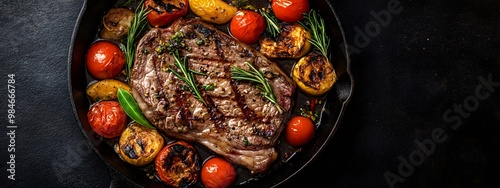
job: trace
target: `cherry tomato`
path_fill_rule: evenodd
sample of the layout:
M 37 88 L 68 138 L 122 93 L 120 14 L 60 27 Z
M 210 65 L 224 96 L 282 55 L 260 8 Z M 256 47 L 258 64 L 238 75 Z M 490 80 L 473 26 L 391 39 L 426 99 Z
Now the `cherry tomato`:
M 160 27 L 165 26 L 173 22 L 179 18 L 184 16 L 187 14 L 189 5 L 187 0 L 146 0 L 144 4 L 150 12 L 147 15 L 147 19 L 152 26 L 156 27 Z
M 299 20 L 303 19 L 303 14 L 308 12 L 309 10 L 309 5 L 308 0 L 272 0 L 271 4 L 271 8 L 273 12 L 278 20 L 290 23 L 298 22 Z
M 87 52 L 86 59 L 86 63 L 87 69 L 92 76 L 98 79 L 104 79 L 113 78 L 119 75 L 122 71 L 124 67 L 125 63 L 125 55 L 117 45 L 111 42 L 107 41 L 99 41 L 92 44 Z
M 102 101 L 93 104 L 87 114 L 89 123 L 92 129 L 99 135 L 106 138 L 112 138 L 120 136 L 123 131 L 125 130 L 127 121 L 127 115 L 121 107 L 119 103 L 115 101 Z
M 236 14 L 231 20 L 230 25 L 230 31 L 233 36 L 240 41 L 244 43 L 251 44 L 255 43 L 259 40 L 261 32 L 264 32 L 266 25 L 265 21 L 262 15 L 254 11 L 248 10 L 239 10 Z
M 224 159 L 219 157 L 212 157 L 207 160 L 204 164 L 202 168 L 201 175 L 201 180 L 204 186 L 208 188 L 224 188 L 228 187 L 232 185 L 236 178 L 236 171 L 231 163 Z
M 302 116 L 294 116 L 289 120 L 286 128 L 285 133 L 286 142 L 290 145 L 294 147 L 300 147 L 307 143 L 311 140 L 314 135 L 315 129 L 313 122 L 309 118 Z
M 162 149 L 158 155 L 155 160 L 155 167 L 158 176 L 162 181 L 170 186 L 175 187 L 187 187 L 191 185 L 196 183 L 198 178 L 198 174 L 200 170 L 200 158 L 196 151 L 194 147 L 188 143 L 183 141 L 177 141 L 167 145 Z

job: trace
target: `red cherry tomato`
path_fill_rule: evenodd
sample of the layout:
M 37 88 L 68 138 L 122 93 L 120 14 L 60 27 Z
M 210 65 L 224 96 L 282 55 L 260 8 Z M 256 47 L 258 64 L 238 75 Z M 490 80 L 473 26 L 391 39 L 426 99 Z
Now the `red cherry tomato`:
M 187 14 L 189 5 L 187 0 L 146 0 L 144 4 L 150 12 L 147 15 L 147 19 L 152 26 L 156 27 L 160 27 L 165 26 L 173 22 L 179 18 L 184 16 Z
M 122 71 L 124 67 L 125 63 L 125 55 L 117 45 L 111 42 L 107 41 L 99 41 L 92 44 L 87 52 L 86 59 L 86 64 L 89 74 L 98 79 L 104 79 L 113 78 L 119 75 Z
M 315 129 L 314 125 L 311 119 L 308 118 L 303 116 L 294 116 L 289 120 L 286 128 L 285 133 L 286 142 L 290 145 L 294 147 L 300 147 L 307 143 L 311 140 L 314 135 Z
M 112 138 L 120 136 L 123 131 L 125 130 L 127 121 L 127 115 L 121 107 L 119 103 L 115 101 L 101 101 L 93 104 L 87 114 L 89 123 L 92 129 L 99 135 L 106 138 Z
M 278 20 L 290 23 L 298 22 L 299 20 L 303 19 L 303 14 L 308 12 L 309 10 L 309 5 L 308 0 L 272 0 L 271 5 L 273 12 Z
M 165 146 L 160 152 L 157 156 L 155 160 L 155 167 L 157 174 L 161 181 L 173 187 L 188 187 L 193 184 L 197 182 L 201 164 L 200 163 L 200 158 L 194 147 L 188 143 L 184 141 L 176 141 Z
M 205 187 L 210 188 L 223 188 L 230 187 L 236 179 L 236 172 L 232 164 L 222 158 L 218 157 L 212 157 L 205 162 L 202 168 L 201 177 L 202 182 Z
M 244 43 L 251 44 L 255 43 L 259 40 L 261 32 L 264 32 L 266 25 L 265 21 L 262 15 L 254 11 L 248 10 L 239 10 L 236 14 L 231 20 L 230 25 L 230 31 L 233 36 L 240 41 Z

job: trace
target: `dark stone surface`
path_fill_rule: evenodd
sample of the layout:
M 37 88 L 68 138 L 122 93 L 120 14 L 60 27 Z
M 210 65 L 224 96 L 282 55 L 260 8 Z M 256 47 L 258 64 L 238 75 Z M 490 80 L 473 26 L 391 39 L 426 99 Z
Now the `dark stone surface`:
M 67 68 L 69 47 L 74 25 L 84 1 L 57 0 L 59 1 L 15 1 L 3 2 L 0 6 L 0 54 L 2 86 L 0 93 L 2 112 L 1 118 L 0 157 L 1 164 L 0 183 L 1 187 L 100 187 L 107 186 L 109 181 L 107 171 L 103 164 L 87 144 L 78 127 L 71 107 L 67 84 Z M 15 125 L 17 125 L 15 141 L 15 182 L 7 178 L 9 168 L 6 164 L 10 153 L 7 152 L 9 140 L 6 136 L 8 123 L 7 118 L 7 90 L 8 74 L 15 74 Z
M 497 171 L 500 167 L 500 88 L 496 81 L 500 82 L 500 1 L 492 0 L 422 1 L 403 1 L 333 0 L 333 4 L 343 25 L 347 40 L 352 46 L 352 61 L 355 80 L 355 92 L 341 125 L 328 146 L 318 158 L 283 187 L 288 187 L 299 184 L 317 187 L 324 185 L 331 187 L 391 187 L 384 175 L 390 173 L 405 181 L 395 183 L 395 187 L 500 187 Z M 0 187 L 109 187 L 110 178 L 106 168 L 86 142 L 79 129 L 71 108 L 67 84 L 67 62 L 72 32 L 83 1 L 56 0 L 52 1 L 8 1 L 0 4 L 0 74 L 1 78 L 0 103 L 2 110 L 0 122 L 0 164 Z M 7 128 L 8 74 L 15 74 L 15 120 L 16 130 Z M 15 130 L 15 181 L 8 180 L 9 138 L 6 134 L 11 130 Z M 376 15 L 391 11 L 390 21 L 380 22 L 372 15 L 371 10 Z M 366 34 L 369 41 L 358 40 L 358 28 Z M 492 87 L 483 87 L 482 79 L 489 80 L 490 76 L 494 82 Z M 441 137 L 432 135 L 442 133 Z M 366 25 L 370 30 L 366 33 Z

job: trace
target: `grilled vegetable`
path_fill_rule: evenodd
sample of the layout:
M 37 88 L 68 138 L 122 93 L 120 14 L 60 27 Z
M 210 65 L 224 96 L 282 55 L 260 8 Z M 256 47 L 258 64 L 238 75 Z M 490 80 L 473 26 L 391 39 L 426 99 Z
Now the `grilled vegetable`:
M 132 21 L 134 16 L 134 12 L 128 8 L 120 7 L 114 7 L 116 8 L 111 8 L 103 18 L 102 22 L 103 26 L 100 32 L 100 37 L 104 39 L 119 40 L 123 39 L 128 33 Z
M 97 101 L 106 100 L 112 100 L 117 99 L 117 94 L 118 88 L 121 88 L 130 92 L 131 90 L 130 86 L 127 84 L 121 81 L 114 79 L 106 79 L 98 81 L 97 81 L 88 86 L 86 90 L 86 93 L 91 100 L 97 102 Z
M 188 0 L 146 0 L 144 4 L 150 11 L 147 15 L 147 18 L 150 24 L 155 27 L 160 27 L 165 26 L 171 23 L 181 17 L 187 15 L 188 9 Z
M 148 128 L 137 123 L 133 122 L 123 132 L 120 137 L 119 142 L 115 147 L 116 151 L 124 161 L 136 166 L 143 166 L 153 161 L 157 155 L 164 145 L 164 141 L 163 137 L 159 134 L 157 130 L 155 129 Z
M 307 143 L 311 140 L 314 135 L 315 129 L 313 122 L 309 118 L 302 116 L 298 115 L 300 116 L 295 116 L 290 119 L 287 124 L 285 131 L 285 136 L 286 142 L 290 145 L 294 147 L 300 147 Z
M 189 6 L 192 12 L 204 20 L 216 24 L 222 24 L 226 23 L 231 20 L 231 18 L 235 15 L 238 10 L 237 8 L 232 6 L 228 4 L 222 0 L 189 0 Z
M 305 22 L 298 23 L 308 30 L 311 34 L 310 42 L 314 47 L 314 51 L 299 60 L 294 66 L 292 72 L 293 78 L 301 90 L 310 95 L 321 95 L 329 91 L 335 82 L 336 82 L 337 78 L 334 68 L 329 59 L 328 52 L 330 41 L 329 37 L 326 34 L 326 30 L 324 21 L 318 13 L 312 8 L 305 16 Z
M 236 171 L 232 164 L 226 160 L 222 158 L 218 157 L 212 157 L 207 160 L 204 164 L 201 173 L 201 180 L 204 186 L 208 188 L 226 188 L 231 186 L 234 182 L 236 178 Z
M 327 58 L 315 51 L 303 57 L 293 66 L 292 71 L 292 75 L 293 79 L 297 84 L 300 89 L 307 94 L 315 96 L 321 95 L 327 92 L 333 86 L 337 79 L 336 73 L 334 68 L 331 62 Z
M 270 36 L 266 36 L 260 40 L 260 52 L 267 57 L 272 58 L 299 58 L 305 55 L 311 49 L 311 45 L 308 39 L 312 38 L 310 34 L 305 28 L 298 24 L 287 24 L 282 26 L 282 30 L 275 40 Z
M 117 45 L 111 42 L 107 41 L 99 41 L 92 44 L 87 52 L 86 59 L 86 64 L 89 74 L 98 79 L 106 79 L 113 78 L 119 75 L 122 71 L 124 67 L 125 63 L 125 55 Z
M 102 101 L 93 104 L 87 114 L 89 124 L 94 131 L 99 135 L 106 138 L 114 138 L 120 136 L 122 132 L 126 127 L 127 116 L 123 110 L 118 102 L 114 101 Z
M 325 58 L 329 58 L 328 53 L 329 46 L 330 44 L 330 40 L 327 34 L 326 29 L 325 23 L 323 19 L 314 9 L 311 9 L 306 15 L 305 13 L 305 18 L 304 22 L 299 22 L 299 24 L 308 30 L 311 34 L 310 43 L 314 46 L 315 50 L 319 51 Z
M 303 19 L 303 14 L 308 12 L 309 10 L 309 4 L 308 0 L 272 0 L 271 3 L 271 7 L 278 20 L 290 23 L 293 23 Z
M 259 39 L 261 34 L 266 28 L 266 23 L 263 17 L 258 12 L 249 10 L 239 10 L 236 14 L 231 20 L 229 28 L 232 36 L 233 36 L 240 41 L 244 43 L 251 44 L 256 43 Z
M 165 146 L 160 152 L 156 158 L 155 163 L 155 167 L 157 174 L 161 181 L 173 187 L 187 187 L 197 182 L 199 172 L 201 166 L 200 162 L 200 158 L 197 152 L 192 145 L 184 141 L 176 141 Z

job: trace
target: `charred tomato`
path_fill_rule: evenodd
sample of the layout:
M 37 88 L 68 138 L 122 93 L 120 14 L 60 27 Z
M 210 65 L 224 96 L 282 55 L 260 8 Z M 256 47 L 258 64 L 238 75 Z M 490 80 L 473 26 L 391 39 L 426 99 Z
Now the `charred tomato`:
M 117 101 L 102 101 L 93 104 L 87 114 L 89 123 L 92 129 L 99 135 L 106 138 L 112 138 L 120 136 L 126 127 L 127 120 L 127 116 L 126 114 Z
M 157 174 L 161 181 L 173 187 L 187 187 L 196 183 L 197 181 L 199 172 L 201 167 L 200 158 L 197 152 L 194 147 L 190 144 L 184 141 L 176 141 L 167 145 L 162 149 L 158 155 L 155 160 L 155 167 Z
M 150 12 L 147 15 L 147 19 L 150 24 L 155 27 L 160 27 L 165 26 L 171 23 L 181 17 L 187 15 L 189 5 L 187 0 L 146 0 L 144 4 Z
M 251 44 L 256 43 L 259 39 L 261 33 L 265 31 L 266 25 L 265 20 L 262 15 L 255 11 L 249 10 L 239 10 L 236 14 L 231 20 L 229 27 L 231 33 L 233 37 L 244 43 Z

